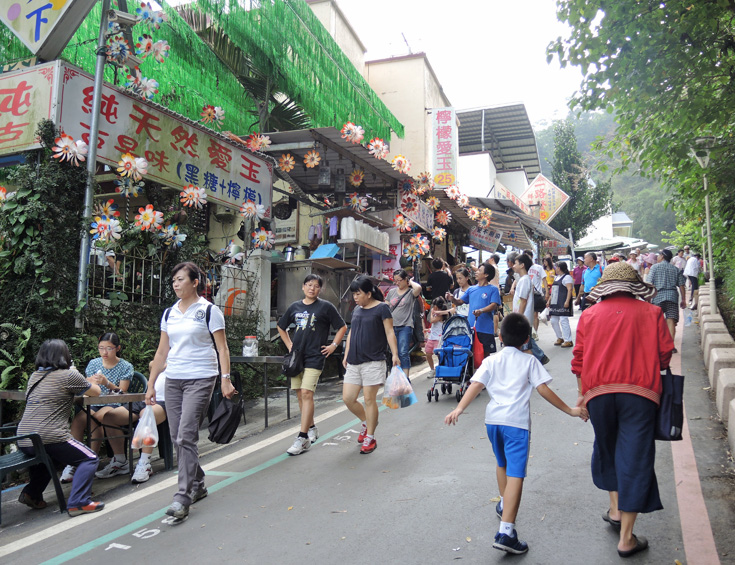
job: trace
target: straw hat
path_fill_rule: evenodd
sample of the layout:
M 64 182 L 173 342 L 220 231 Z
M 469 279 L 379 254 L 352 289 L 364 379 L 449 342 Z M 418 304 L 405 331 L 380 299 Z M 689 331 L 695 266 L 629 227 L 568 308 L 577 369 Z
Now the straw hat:
M 625 262 L 616 262 L 608 265 L 598 283 L 587 296 L 586 299 L 591 302 L 597 302 L 603 297 L 619 292 L 626 292 L 644 300 L 649 301 L 655 296 L 657 291 L 653 285 L 643 282 L 639 275 L 631 265 Z

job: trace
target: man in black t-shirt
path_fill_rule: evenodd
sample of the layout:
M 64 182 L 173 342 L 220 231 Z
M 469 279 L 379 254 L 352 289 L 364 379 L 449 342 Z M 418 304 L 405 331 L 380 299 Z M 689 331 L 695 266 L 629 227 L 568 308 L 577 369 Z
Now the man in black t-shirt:
M 447 292 L 451 289 L 453 281 L 451 276 L 447 272 L 443 270 L 444 262 L 441 258 L 435 258 L 432 262 L 432 266 L 434 270 L 429 276 L 427 280 L 426 286 L 429 297 L 432 300 L 437 297 L 444 297 Z
M 322 285 L 322 278 L 314 273 L 306 276 L 303 286 L 304 299 L 292 303 L 277 324 L 278 333 L 290 352 L 293 346 L 301 351 L 304 359 L 304 371 L 299 375 L 291 379 L 291 388 L 296 390 L 301 414 L 301 430 L 293 445 L 286 451 L 290 455 L 297 455 L 309 449 L 318 437 L 318 431 L 314 423 L 314 405 L 313 396 L 327 357 L 333 353 L 340 344 L 347 330 L 347 326 L 333 304 L 318 298 Z M 331 326 L 336 330 L 335 340 L 326 346 Z M 292 323 L 296 325 L 292 340 L 287 329 Z

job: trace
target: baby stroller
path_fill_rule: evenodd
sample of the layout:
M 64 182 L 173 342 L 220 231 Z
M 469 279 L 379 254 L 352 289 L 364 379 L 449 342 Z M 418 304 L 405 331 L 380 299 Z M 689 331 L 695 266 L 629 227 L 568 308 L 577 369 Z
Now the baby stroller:
M 439 392 L 436 385 L 441 385 L 441 394 L 451 394 L 453 385 L 458 385 L 455 395 L 458 403 L 468 386 L 472 364 L 472 330 L 466 317 L 457 315 L 449 318 L 443 325 L 442 346 L 433 350 L 439 356 L 439 363 L 436 367 L 433 385 L 426 393 L 430 403 L 433 395 L 437 402 L 439 398 Z

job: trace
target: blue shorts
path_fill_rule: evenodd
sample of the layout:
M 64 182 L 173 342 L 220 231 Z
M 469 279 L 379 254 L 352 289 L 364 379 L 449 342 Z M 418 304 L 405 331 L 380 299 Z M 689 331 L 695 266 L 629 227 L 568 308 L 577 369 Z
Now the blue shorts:
M 497 466 L 501 468 L 506 468 L 506 476 L 517 478 L 525 478 L 526 476 L 530 442 L 528 431 L 517 427 L 486 424 L 487 432 L 490 441 L 497 461 Z

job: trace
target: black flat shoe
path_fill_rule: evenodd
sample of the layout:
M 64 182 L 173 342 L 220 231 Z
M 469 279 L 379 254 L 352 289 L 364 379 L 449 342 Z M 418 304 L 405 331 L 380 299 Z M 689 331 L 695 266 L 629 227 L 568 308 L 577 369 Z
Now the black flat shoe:
M 646 538 L 642 536 L 638 537 L 633 533 L 633 537 L 636 542 L 636 546 L 632 549 L 624 551 L 618 549 L 618 553 L 620 557 L 625 558 L 629 557 L 648 548 L 648 542 Z
M 604 514 L 602 515 L 602 519 L 609 524 L 614 528 L 619 531 L 621 527 L 621 523 L 620 520 L 615 520 L 611 518 L 610 517 L 610 512 L 609 510 Z

